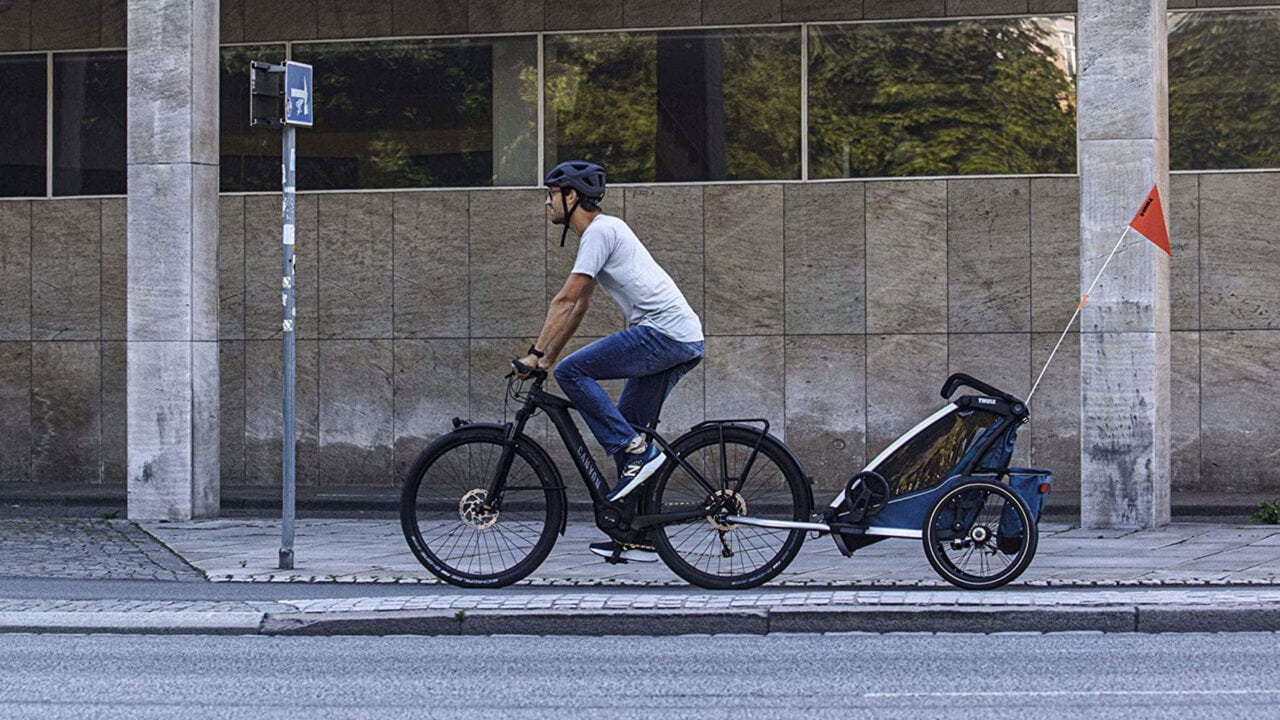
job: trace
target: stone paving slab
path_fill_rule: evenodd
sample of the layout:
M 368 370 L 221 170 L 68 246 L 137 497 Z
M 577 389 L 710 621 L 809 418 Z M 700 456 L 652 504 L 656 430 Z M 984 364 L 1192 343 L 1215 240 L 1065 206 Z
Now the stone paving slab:
M 26 598 L 22 599 L 0 599 L 0 612 L 57 612 L 80 613 L 115 612 L 146 613 L 169 612 L 195 612 L 214 613 L 237 612 L 265 612 L 283 609 L 297 609 L 292 605 L 285 606 L 275 601 L 235 601 L 179 600 L 67 599 Z
M 129 520 L 56 517 L 0 518 L 0 576 L 87 579 L 140 579 L 186 581 L 204 581 L 203 574 Z
M 1150 530 L 1088 530 L 1061 523 L 1042 523 L 1037 558 L 1015 586 L 1280 585 L 1280 526 L 1177 523 Z M 297 523 L 294 571 L 278 571 L 279 526 L 277 521 L 225 519 L 176 523 L 144 523 L 143 528 L 214 581 L 259 582 L 329 582 L 440 583 L 411 555 L 395 520 L 345 519 L 302 519 Z M 929 566 L 919 540 L 889 540 L 861 549 L 851 558 L 842 558 L 829 537 L 809 538 L 794 563 L 770 585 L 780 587 L 949 587 Z M 588 518 L 573 518 L 546 562 L 521 584 L 543 586 L 663 587 L 688 585 L 660 563 L 611 566 L 588 553 L 586 545 L 601 538 Z

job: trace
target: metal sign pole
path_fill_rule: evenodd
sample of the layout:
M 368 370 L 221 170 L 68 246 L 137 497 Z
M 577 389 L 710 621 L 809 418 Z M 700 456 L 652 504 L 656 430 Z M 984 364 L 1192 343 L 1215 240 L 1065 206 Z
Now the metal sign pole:
M 296 128 L 285 124 L 282 134 L 283 191 L 282 196 L 282 295 L 283 317 L 282 329 L 283 343 L 282 371 L 283 381 L 283 460 L 282 535 L 279 556 L 279 569 L 290 570 L 294 569 L 294 548 L 296 490 L 295 371 L 296 359 L 295 336 L 296 317 L 294 244 L 296 205 Z
M 281 66 L 253 60 L 250 64 L 250 127 L 279 127 L 282 131 L 282 385 L 282 515 L 279 569 L 294 570 L 294 550 L 296 491 L 296 426 L 295 403 L 296 353 L 295 244 L 296 190 L 296 126 L 313 127 L 312 66 L 287 61 Z

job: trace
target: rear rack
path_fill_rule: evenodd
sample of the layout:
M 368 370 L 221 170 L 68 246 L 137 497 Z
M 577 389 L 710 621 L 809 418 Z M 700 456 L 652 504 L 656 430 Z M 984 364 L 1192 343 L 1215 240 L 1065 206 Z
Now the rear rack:
M 738 423 L 745 424 L 759 423 L 763 425 L 763 432 L 767 434 L 771 423 L 767 419 L 761 418 L 744 418 L 740 419 L 724 419 L 706 420 L 695 425 L 690 429 L 695 430 L 708 426 Z

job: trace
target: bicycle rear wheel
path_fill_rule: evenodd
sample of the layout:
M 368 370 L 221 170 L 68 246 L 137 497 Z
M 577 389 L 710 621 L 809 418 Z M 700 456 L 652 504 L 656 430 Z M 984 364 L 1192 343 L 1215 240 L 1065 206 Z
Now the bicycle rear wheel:
M 711 426 L 683 435 L 671 448 L 702 475 L 715 492 L 710 492 L 688 472 L 670 459 L 648 483 L 646 514 L 672 513 L 700 506 L 717 497 L 723 498 L 732 509 L 731 515 L 790 521 L 807 521 L 813 505 L 809 482 L 784 446 L 770 435 L 761 440 L 758 430 L 739 426 Z M 675 574 L 696 585 L 710 589 L 740 589 L 758 586 L 772 579 L 794 559 L 805 539 L 805 531 L 748 526 L 710 517 L 702 517 L 688 522 L 658 527 L 650 531 L 650 538 L 661 558 Z M 736 492 L 737 479 L 745 475 L 745 479 Z
M 403 534 L 417 559 L 437 577 L 460 587 L 502 587 L 526 577 L 545 560 L 564 522 L 565 503 L 559 477 L 541 451 L 523 438 L 516 447 L 497 511 L 484 511 L 486 493 L 504 448 L 504 431 L 500 428 L 465 428 L 439 438 L 423 451 L 405 479 L 401 496 L 401 521 Z

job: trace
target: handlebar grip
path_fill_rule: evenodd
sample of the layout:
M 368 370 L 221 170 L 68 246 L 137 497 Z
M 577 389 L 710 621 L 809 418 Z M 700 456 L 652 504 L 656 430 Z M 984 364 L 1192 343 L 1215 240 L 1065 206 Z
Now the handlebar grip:
M 1011 395 L 973 377 L 963 373 L 956 373 L 948 377 L 941 391 L 941 397 L 949 400 L 960 386 L 968 386 L 987 395 L 997 397 L 1012 403 L 1021 401 Z
M 535 367 L 531 368 L 527 366 L 518 359 L 513 359 L 511 363 L 514 369 L 521 375 L 532 375 L 537 378 L 544 379 L 547 377 L 547 372 L 539 369 Z

